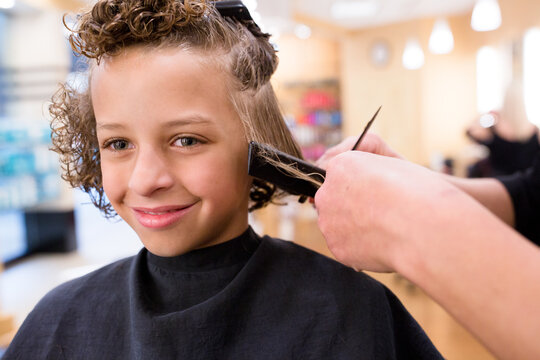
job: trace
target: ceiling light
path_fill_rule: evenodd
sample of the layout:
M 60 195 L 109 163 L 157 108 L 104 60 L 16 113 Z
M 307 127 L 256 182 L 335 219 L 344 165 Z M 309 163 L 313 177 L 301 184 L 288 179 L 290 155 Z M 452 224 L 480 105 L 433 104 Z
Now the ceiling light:
M 379 10 L 379 4 L 372 0 L 364 0 L 362 1 L 343 1 L 337 2 L 332 4 L 331 11 L 332 17 L 336 19 L 345 19 L 356 18 L 369 17 L 373 16 L 377 14 Z
M 295 35 L 299 38 L 304 40 L 309 38 L 311 35 L 311 28 L 306 25 L 302 24 L 299 24 L 295 26 L 294 31 Z
M 15 5 L 15 0 L 0 0 L 0 8 L 3 9 L 9 9 L 14 7 Z
M 449 53 L 453 50 L 454 46 L 454 38 L 451 30 L 448 23 L 445 19 L 440 19 L 435 22 L 429 41 L 429 48 L 432 53 L 439 54 L 445 54 Z
M 478 0 L 475 5 L 472 15 L 471 20 L 471 27 L 476 31 L 489 31 L 494 30 L 500 27 L 502 21 L 500 8 L 497 0 Z
M 403 54 L 402 58 L 402 62 L 403 66 L 407 69 L 412 70 L 420 69 L 424 64 L 425 59 L 423 51 L 418 40 L 416 39 L 409 39 L 406 44 Z

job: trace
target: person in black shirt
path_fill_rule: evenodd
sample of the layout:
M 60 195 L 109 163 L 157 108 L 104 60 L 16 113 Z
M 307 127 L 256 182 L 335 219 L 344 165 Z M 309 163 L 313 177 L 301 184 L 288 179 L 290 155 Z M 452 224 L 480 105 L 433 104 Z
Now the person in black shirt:
M 506 176 L 496 177 L 505 187 L 511 197 L 514 213 L 514 226 L 516 230 L 540 247 L 540 223 L 539 219 L 540 211 L 540 151 L 538 151 L 531 167 L 525 171 Z
M 540 145 L 538 137 L 538 132 L 534 131 L 530 137 L 521 141 L 519 140 L 509 140 L 503 137 L 495 130 L 494 125 L 487 129 L 491 135 L 490 140 L 483 140 L 475 137 L 468 132 L 469 137 L 479 144 L 483 145 L 488 149 L 489 153 L 488 158 L 484 159 L 470 167 L 468 176 L 473 178 L 476 177 L 490 177 L 513 174 L 514 172 L 525 170 L 531 166 L 537 152 L 540 151 Z
M 469 138 L 477 143 L 485 146 L 489 152 L 487 158 L 483 159 L 468 168 L 468 177 L 492 177 L 504 175 L 510 175 L 518 171 L 522 171 L 532 166 L 534 160 L 540 149 L 537 127 L 529 121 L 526 111 L 523 92 L 523 82 L 518 80 L 513 80 L 507 87 L 502 108 L 497 111 L 493 111 L 480 117 L 480 121 L 474 123 L 466 132 Z
M 135 230 L 145 247 L 140 253 L 57 287 L 44 297 L 27 318 L 5 354 L 5 359 L 348 359 L 438 359 L 442 357 L 420 327 L 391 292 L 372 278 L 292 243 L 255 234 L 248 224 L 248 209 L 260 208 L 280 195 L 272 185 L 248 176 L 248 141 L 264 143 L 295 156 L 302 156 L 285 124 L 269 80 L 277 65 L 275 50 L 240 4 L 226 2 L 224 14 L 217 12 L 220 5 L 201 1 L 153 0 L 101 0 L 80 17 L 70 41 L 77 52 L 93 59 L 88 90 L 62 88 L 51 104 L 54 149 L 61 155 L 67 181 L 93 195 L 93 202 L 108 216 L 116 213 Z
M 349 151 L 356 139 L 350 138 L 327 152 L 318 163 L 327 170 L 327 177 L 315 197 L 319 225 L 330 249 L 339 261 L 356 269 L 387 272 L 396 271 L 417 285 L 442 306 L 479 339 L 498 359 L 540 359 L 540 344 L 537 339 L 540 328 L 540 250 L 539 246 L 540 188 L 540 152 L 536 157 L 533 167 L 523 173 L 499 179 L 463 179 L 434 172 L 404 160 L 376 135 L 367 134 L 357 151 Z

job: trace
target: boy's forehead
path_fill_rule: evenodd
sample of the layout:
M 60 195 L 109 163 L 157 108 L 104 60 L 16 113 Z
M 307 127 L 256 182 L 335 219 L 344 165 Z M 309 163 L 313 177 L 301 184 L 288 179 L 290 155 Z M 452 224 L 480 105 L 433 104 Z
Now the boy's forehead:
M 169 47 L 155 47 L 131 46 L 114 56 L 103 57 L 100 62 L 93 65 L 90 72 L 90 82 L 94 82 L 105 76 L 129 76 L 135 72 L 144 72 L 156 76 L 163 75 L 167 78 L 194 76 L 204 77 L 199 81 L 203 83 L 205 79 L 214 82 L 215 92 L 222 86 L 227 93 L 232 76 L 228 73 L 230 69 L 222 55 L 217 52 L 168 46 Z
M 97 122 L 101 123 L 103 119 L 119 119 L 123 117 L 133 118 L 138 116 L 161 121 L 187 120 L 210 126 L 214 121 L 218 127 L 237 127 L 229 122 L 241 123 L 226 83 L 227 77 L 223 69 L 200 54 L 182 49 L 160 49 L 154 52 L 135 47 L 116 56 L 104 59 L 92 69 L 91 80 L 91 92 Z M 205 118 L 204 122 L 198 121 Z
M 100 59 L 99 63 L 95 63 L 94 67 L 105 68 L 109 68 L 119 63 L 127 63 L 136 64 L 143 66 L 148 63 L 148 59 L 167 58 L 179 58 L 183 62 L 187 61 L 195 65 L 206 67 L 215 68 L 216 65 L 224 62 L 223 58 L 226 57 L 226 53 L 223 53 L 217 50 L 207 50 L 179 45 L 156 46 L 152 45 L 132 45 L 123 49 L 119 53 L 112 55 L 104 56 Z M 218 67 L 222 70 L 224 68 Z

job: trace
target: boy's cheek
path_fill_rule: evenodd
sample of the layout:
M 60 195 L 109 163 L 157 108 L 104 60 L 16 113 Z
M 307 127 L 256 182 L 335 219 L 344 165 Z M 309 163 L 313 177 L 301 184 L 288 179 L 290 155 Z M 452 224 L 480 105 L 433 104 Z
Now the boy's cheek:
M 189 171 L 185 172 L 180 176 L 183 180 L 185 186 L 194 194 L 201 195 L 208 192 L 209 189 L 221 188 L 222 191 L 229 192 L 245 185 L 251 184 L 252 180 L 247 171 L 247 162 L 239 164 L 231 158 L 226 159 L 219 159 L 216 161 L 195 163 L 191 165 Z
M 102 173 L 103 189 L 107 197 L 111 203 L 115 202 L 118 195 L 122 187 L 123 181 L 124 181 L 122 173 L 118 171 L 113 168 L 109 168 L 102 164 L 101 169 L 102 167 Z

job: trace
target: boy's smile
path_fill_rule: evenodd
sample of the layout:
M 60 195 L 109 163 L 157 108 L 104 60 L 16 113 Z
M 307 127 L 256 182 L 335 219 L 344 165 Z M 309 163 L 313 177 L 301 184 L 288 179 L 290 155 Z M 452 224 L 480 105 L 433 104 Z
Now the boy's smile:
M 170 206 L 164 206 L 153 208 L 131 207 L 136 218 L 142 226 L 155 229 L 164 228 L 175 223 L 177 221 L 184 215 L 192 209 L 196 203 L 188 205 Z
M 247 213 L 251 180 L 247 173 L 247 143 L 242 124 L 229 98 L 226 83 L 229 79 L 215 64 L 207 60 L 211 54 L 205 55 L 172 48 L 147 50 L 140 48 L 130 48 L 123 54 L 104 60 L 94 70 L 91 80 L 91 87 L 101 159 L 104 191 L 115 210 L 137 233 L 148 250 L 160 256 L 175 256 L 197 248 L 219 243 L 240 235 L 247 227 Z

